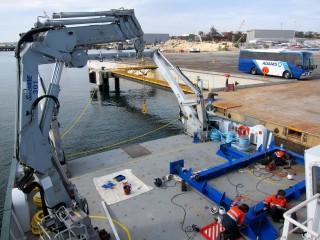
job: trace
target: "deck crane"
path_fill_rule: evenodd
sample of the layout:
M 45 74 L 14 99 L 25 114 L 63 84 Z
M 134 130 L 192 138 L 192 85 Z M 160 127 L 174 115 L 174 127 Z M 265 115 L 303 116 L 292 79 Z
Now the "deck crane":
M 135 41 L 135 57 L 142 58 L 144 49 L 143 32 L 132 10 L 121 9 L 101 12 L 68 12 L 54 13 L 51 19 L 47 19 L 43 22 L 38 21 L 34 28 L 22 35 L 16 48 L 16 55 L 18 68 L 16 128 L 15 137 L 15 157 L 19 164 L 19 172 L 17 182 L 19 189 L 26 193 L 30 193 L 35 187 L 39 187 L 45 219 L 43 223 L 44 228 L 51 230 L 55 234 L 55 238 L 64 239 L 99 239 L 99 235 L 90 222 L 88 205 L 86 199 L 78 193 L 76 186 L 68 179 L 62 168 L 63 156 L 61 152 L 59 141 L 60 139 L 56 123 L 60 104 L 58 98 L 60 87 L 60 78 L 64 67 L 76 68 L 85 66 L 89 58 L 87 52 L 88 47 L 95 44 L 123 41 L 130 39 Z M 50 82 L 47 87 L 39 76 L 39 65 L 55 63 Z
M 178 101 L 180 109 L 180 119 L 184 125 L 185 133 L 193 137 L 196 135 L 200 140 L 204 141 L 208 140 L 208 133 L 209 121 L 207 115 L 202 89 L 202 80 L 198 78 L 196 83 L 194 83 L 185 76 L 179 68 L 175 66 L 158 50 L 150 50 L 148 49 L 144 51 L 144 57 L 150 58 L 154 61 L 160 72 L 169 85 L 172 91 L 175 95 Z M 96 50 L 98 51 L 92 51 L 88 54 L 90 59 L 96 61 L 90 61 L 89 66 L 89 71 L 94 72 L 104 66 L 103 61 L 108 61 L 111 59 L 120 59 L 135 56 L 129 51 L 117 51 L 113 50 L 103 51 Z M 184 93 L 178 82 L 182 82 L 189 87 L 195 96 L 194 99 Z M 101 73 L 96 75 L 99 79 L 98 82 L 103 82 Z M 177 78 L 182 81 L 176 81 Z
M 86 200 L 78 191 L 76 187 L 67 177 L 62 167 L 64 159 L 58 128 L 57 119 L 60 104 L 58 98 L 60 90 L 60 79 L 64 67 L 75 68 L 84 67 L 89 59 L 96 59 L 95 55 L 88 55 L 88 48 L 95 44 L 108 43 L 129 40 L 134 40 L 135 52 L 118 51 L 103 57 L 114 58 L 130 57 L 141 58 L 148 55 L 153 58 L 168 80 L 179 101 L 183 113 L 182 117 L 188 130 L 192 132 L 198 132 L 203 139 L 207 134 L 207 123 L 202 91 L 191 83 L 181 72 L 178 68 L 173 67 L 174 71 L 192 88 L 197 95 L 196 101 L 189 101 L 174 80 L 165 64 L 170 64 L 159 51 L 144 52 L 143 32 L 133 10 L 120 9 L 100 12 L 66 12 L 54 13 L 51 18 L 42 22 L 38 20 L 34 28 L 22 35 L 17 45 L 15 54 L 17 59 L 18 72 L 17 81 L 17 104 L 15 138 L 15 157 L 19 164 L 16 179 L 19 189 L 26 194 L 31 192 L 34 188 L 39 187 L 45 217 L 41 222 L 42 229 L 49 229 L 56 239 L 99 239 L 99 233 L 92 225 L 89 216 L 89 208 Z M 45 83 L 39 75 L 39 65 L 55 63 L 50 82 L 45 87 Z
M 200 139 L 204 141 L 208 139 L 208 121 L 201 85 L 201 81 L 199 78 L 196 86 L 182 73 L 180 69 L 171 64 L 163 55 L 160 51 L 155 51 L 153 55 L 153 59 L 171 88 L 178 100 L 182 115 L 181 114 L 181 119 L 184 124 L 186 133 L 192 136 L 195 134 L 198 135 Z M 196 99 L 190 99 L 186 96 L 177 82 L 171 73 L 170 68 L 166 67 L 169 65 L 176 75 L 193 91 L 196 96 Z

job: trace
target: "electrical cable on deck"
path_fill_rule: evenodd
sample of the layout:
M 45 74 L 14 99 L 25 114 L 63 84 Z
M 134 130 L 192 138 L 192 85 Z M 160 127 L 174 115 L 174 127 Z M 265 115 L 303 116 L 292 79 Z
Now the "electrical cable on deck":
M 184 191 L 183 193 L 177 194 L 171 198 L 171 202 L 175 205 L 179 207 L 183 210 L 184 213 L 182 222 L 179 224 L 181 224 L 181 228 L 184 233 L 185 231 L 185 233 L 187 236 L 188 240 L 194 239 L 194 237 L 193 236 L 189 236 L 188 234 L 189 232 L 193 232 L 195 230 L 192 228 L 197 227 L 196 225 L 190 226 L 188 226 L 184 227 L 185 222 L 186 218 L 186 215 L 187 213 L 184 207 L 181 205 L 173 201 L 175 198 L 181 195 L 186 194 Z

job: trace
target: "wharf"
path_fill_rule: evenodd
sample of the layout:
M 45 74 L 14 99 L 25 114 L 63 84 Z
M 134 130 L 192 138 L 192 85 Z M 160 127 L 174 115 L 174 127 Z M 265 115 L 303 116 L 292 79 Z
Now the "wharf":
M 72 178 L 79 191 L 88 201 L 93 224 L 101 229 L 105 228 L 108 232 L 112 232 L 107 220 L 103 219 L 104 211 L 101 204 L 102 198 L 94 186 L 93 178 L 100 177 L 126 169 L 131 169 L 133 174 L 145 184 L 154 188 L 149 191 L 128 199 L 109 205 L 108 209 L 113 219 L 119 222 L 116 226 L 120 239 L 129 239 L 128 231 L 132 239 L 151 240 L 176 239 L 188 239 L 192 237 L 196 240 L 205 239 L 197 232 L 193 231 L 186 233 L 181 229 L 188 226 L 190 231 L 192 224 L 203 227 L 211 223 L 217 215 L 212 215 L 210 210 L 214 203 L 187 185 L 188 192 L 182 192 L 181 183 L 173 180 L 167 183 L 168 187 L 158 188 L 154 184 L 156 178 L 161 178 L 169 174 L 169 163 L 179 160 L 184 159 L 186 169 L 192 168 L 193 171 L 201 171 L 227 162 L 227 160 L 217 155 L 216 152 L 222 142 L 207 142 L 193 143 L 193 139 L 186 135 L 179 135 L 165 138 L 142 143 L 121 149 L 117 149 L 73 160 L 69 162 Z M 247 203 L 250 207 L 263 200 L 268 194 L 273 194 L 280 188 L 286 188 L 304 179 L 304 167 L 298 164 L 295 170 L 296 174 L 294 182 L 277 172 L 271 175 L 278 179 L 262 179 L 258 176 L 253 175 L 248 172 L 249 168 L 226 174 L 218 178 L 210 180 L 209 185 L 224 193 L 233 200 L 238 192 L 248 197 L 242 199 L 240 203 Z M 132 185 L 132 193 L 140 186 Z M 141 157 L 134 154 L 138 152 L 144 152 Z M 236 187 L 237 184 L 242 184 L 243 188 Z M 112 194 L 112 189 L 106 189 L 110 194 Z M 295 235 L 296 239 L 303 239 Z M 259 188 L 264 191 L 257 190 Z M 277 230 L 279 226 L 275 226 Z
M 303 149 L 315 146 L 320 144 L 320 110 L 319 106 L 320 86 L 320 81 L 317 79 L 305 81 L 299 81 L 288 84 L 283 84 L 241 89 L 236 89 L 236 91 L 220 92 L 217 100 L 213 102 L 214 108 L 214 114 L 225 116 L 235 121 L 242 122 L 249 125 L 255 125 L 259 124 L 263 125 L 269 130 L 277 132 L 276 136 L 279 137 L 279 142 L 283 144 L 299 154 L 303 154 Z

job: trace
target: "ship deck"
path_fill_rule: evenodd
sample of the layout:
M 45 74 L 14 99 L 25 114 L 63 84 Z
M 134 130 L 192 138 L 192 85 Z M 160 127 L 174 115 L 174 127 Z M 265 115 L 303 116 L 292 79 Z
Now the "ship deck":
M 189 186 L 187 192 L 182 192 L 180 183 L 173 180 L 169 181 L 166 188 L 159 188 L 154 185 L 155 179 L 168 175 L 170 162 L 184 159 L 185 167 L 194 171 L 201 171 L 227 162 L 227 160 L 217 155 L 216 152 L 222 142 L 193 143 L 193 139 L 185 135 L 170 137 L 141 143 L 124 149 L 120 148 L 72 160 L 69 164 L 72 181 L 77 187 L 79 191 L 88 201 L 91 216 L 93 225 L 112 233 L 110 225 L 105 218 L 105 213 L 101 203 L 103 199 L 95 187 L 93 179 L 111 174 L 127 169 L 131 169 L 133 174 L 145 184 L 154 189 L 128 199 L 109 205 L 108 209 L 115 222 L 120 239 L 158 240 L 169 239 L 188 239 L 192 237 L 196 240 L 205 239 L 198 233 L 193 231 L 186 233 L 181 229 L 195 224 L 201 228 L 211 223 L 216 215 L 211 215 L 210 208 L 216 204 Z M 294 129 L 319 136 L 319 109 L 317 103 L 319 92 L 319 73 L 317 77 L 312 80 L 252 88 L 237 89 L 232 92 L 220 92 L 215 103 L 224 106 L 235 104 L 241 105 L 234 108 L 226 108 L 231 115 L 241 112 L 246 123 L 257 123 L 253 118 L 265 121 L 276 122 L 280 125 L 289 127 L 294 125 Z M 304 166 L 297 165 L 295 171 L 294 180 L 287 180 L 285 171 L 274 172 L 273 179 L 266 181 L 262 175 L 252 174 L 253 170 L 260 171 L 254 166 L 229 173 L 209 181 L 210 185 L 221 192 L 225 192 L 229 198 L 234 199 L 239 191 L 245 197 L 240 201 L 252 206 L 261 201 L 269 194 L 274 194 L 279 188 L 285 188 L 299 181 L 304 179 Z M 304 200 L 302 195 L 301 199 L 290 202 L 291 207 L 296 205 L 299 200 Z M 141 186 L 132 185 L 132 193 Z M 281 232 L 281 224 L 275 224 L 275 228 Z M 306 213 L 302 212 L 297 216 L 304 218 Z M 293 239 L 302 239 L 300 235 L 295 235 Z M 112 189 L 107 189 L 108 193 L 112 194 Z M 296 134 L 300 131 L 291 131 Z M 282 79 L 278 79 L 281 84 Z
M 215 203 L 187 185 L 188 192 L 182 191 L 180 182 L 173 180 L 166 183 L 167 187 L 157 188 L 154 183 L 156 178 L 161 178 L 169 174 L 169 164 L 180 159 L 184 159 L 186 169 L 192 168 L 193 171 L 201 171 L 227 162 L 227 160 L 217 155 L 216 152 L 222 142 L 206 142 L 194 143 L 191 137 L 184 135 L 175 136 L 146 142 L 123 149 L 117 149 L 73 160 L 69 162 L 72 180 L 76 185 L 79 191 L 88 201 L 93 225 L 112 233 L 112 230 L 108 222 L 104 217 L 105 213 L 101 203 L 103 199 L 96 189 L 93 179 L 115 173 L 127 169 L 131 169 L 133 174 L 145 184 L 153 188 L 153 189 L 134 197 L 117 202 L 108 206 L 111 217 L 116 221 L 116 228 L 120 239 L 162 240 L 167 239 L 188 239 L 192 237 L 196 240 L 205 239 L 197 232 L 193 231 L 186 233 L 181 228 L 190 227 L 194 224 L 201 228 L 211 223 L 219 214 L 214 215 L 209 211 Z M 240 169 L 209 181 L 210 185 L 221 192 L 225 192 L 228 197 L 234 199 L 239 192 L 243 197 L 239 203 L 247 203 L 250 207 L 255 205 L 269 194 L 274 194 L 280 188 L 287 188 L 304 178 L 304 168 L 300 165 L 294 166 L 295 180 L 287 180 L 285 170 L 271 172 L 272 177 L 265 177 L 258 168 L 255 175 L 251 173 L 258 167 L 252 165 L 244 169 Z M 140 186 L 132 185 L 132 195 Z M 106 189 L 108 194 L 112 194 L 113 189 Z M 275 228 L 280 230 L 281 225 L 276 224 Z M 296 205 L 296 201 L 290 202 L 291 206 Z M 297 234 L 296 239 L 302 239 Z M 122 184 L 113 181 L 113 183 Z M 301 213 L 300 217 L 305 214 Z

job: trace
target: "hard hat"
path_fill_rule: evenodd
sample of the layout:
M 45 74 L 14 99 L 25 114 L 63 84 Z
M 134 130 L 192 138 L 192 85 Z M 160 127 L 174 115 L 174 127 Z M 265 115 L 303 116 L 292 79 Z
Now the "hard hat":
M 279 157 L 283 157 L 284 156 L 284 152 L 282 151 L 279 151 L 275 152 L 276 156 Z

